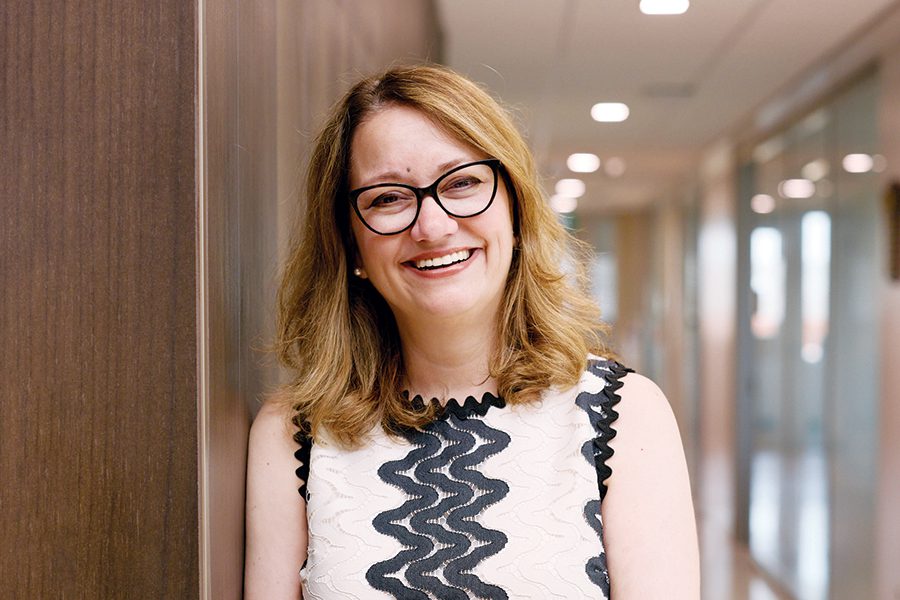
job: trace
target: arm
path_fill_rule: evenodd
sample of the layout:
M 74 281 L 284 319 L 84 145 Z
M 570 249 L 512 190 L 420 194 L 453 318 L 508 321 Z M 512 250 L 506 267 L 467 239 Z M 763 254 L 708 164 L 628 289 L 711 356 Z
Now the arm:
M 630 374 L 622 379 L 621 400 L 615 407 L 619 415 L 613 426 L 617 434 L 610 444 L 615 453 L 607 460 L 613 474 L 607 479 L 608 492 L 601 506 L 612 597 L 618 600 L 700 599 L 699 551 L 688 475 L 682 444 L 675 420 L 667 400 L 655 384 L 640 375 Z
M 300 483 L 294 472 L 299 465 L 293 455 L 298 447 L 286 425 L 285 415 L 272 403 L 266 403 L 251 426 L 248 455 L 244 596 L 245 600 L 297 600 L 301 598 L 299 571 L 306 557 L 307 545 L 306 503 L 297 491 Z

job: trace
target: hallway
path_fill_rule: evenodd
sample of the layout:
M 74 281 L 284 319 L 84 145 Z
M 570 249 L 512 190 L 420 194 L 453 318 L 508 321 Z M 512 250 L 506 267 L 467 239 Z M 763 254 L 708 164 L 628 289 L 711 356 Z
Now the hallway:
M 679 0 L 213 0 L 85 3 L 37 1 L 5 4 L 0 24 L 0 141 L 8 152 L 0 163 L 0 331 L 4 336 L 0 467 L 8 484 L 0 493 L 3 579 L 16 597 L 241 599 L 245 533 L 245 484 L 248 430 L 262 402 L 286 377 L 268 353 L 276 327 L 276 280 L 308 196 L 301 178 L 324 114 L 355 78 L 399 63 L 445 64 L 478 83 L 508 106 L 534 154 L 542 188 L 537 196 L 572 234 L 591 245 L 590 285 L 621 361 L 661 386 L 678 421 L 692 482 L 701 544 L 703 600 L 900 600 L 900 267 L 900 0 L 725 0 L 710 2 Z

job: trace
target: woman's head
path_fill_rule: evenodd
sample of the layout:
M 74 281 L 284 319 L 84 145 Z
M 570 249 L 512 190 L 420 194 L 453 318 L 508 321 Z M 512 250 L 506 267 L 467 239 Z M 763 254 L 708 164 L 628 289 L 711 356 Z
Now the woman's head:
M 588 348 L 598 348 L 596 313 L 589 299 L 562 272 L 562 262 L 578 265 L 568 254 L 572 243 L 543 199 L 531 152 L 504 109 L 476 84 L 447 69 L 431 65 L 397 68 L 357 82 L 336 106 L 315 144 L 309 165 L 306 194 L 307 210 L 302 240 L 292 248 L 279 295 L 281 358 L 299 373 L 294 385 L 307 390 L 332 374 L 341 382 L 338 396 L 365 409 L 356 417 L 360 426 L 377 413 L 386 427 L 420 422 L 390 402 L 398 394 L 403 372 L 395 315 L 371 282 L 352 276 L 353 269 L 365 266 L 357 236 L 368 235 L 380 249 L 377 234 L 361 227 L 349 201 L 351 190 L 374 181 L 361 163 L 372 166 L 372 130 L 380 130 L 382 142 L 403 130 L 383 126 L 398 115 L 428 123 L 445 144 L 460 149 L 460 160 L 499 159 L 498 197 L 506 202 L 511 232 L 507 275 L 496 311 L 498 338 L 491 369 L 508 401 L 520 393 L 532 393 L 560 380 L 549 371 L 562 372 L 564 382 L 578 376 Z M 424 160 L 405 182 L 420 187 L 430 185 L 440 169 Z M 334 429 L 334 421 L 305 401 L 299 410 L 315 425 L 325 424 Z M 422 211 L 438 208 L 425 198 Z M 560 370 L 560 359 L 576 365 Z M 398 236 L 412 235 L 415 226 Z M 405 139 L 390 148 L 403 147 Z M 460 219 L 459 227 L 470 226 Z
M 481 156 L 499 159 L 502 165 L 501 171 L 513 210 L 514 233 L 522 248 L 513 258 L 512 274 L 519 274 L 518 264 L 521 259 L 529 260 L 531 251 L 541 249 L 537 241 L 559 236 L 560 228 L 551 210 L 543 199 L 531 153 L 506 111 L 487 93 L 469 80 L 447 69 L 435 66 L 415 66 L 392 69 L 382 74 L 366 78 L 357 83 L 334 109 L 312 155 L 307 186 L 309 204 L 307 234 L 322 236 L 320 247 L 326 248 L 331 259 L 327 273 L 336 280 L 347 281 L 356 263 L 356 247 L 352 233 L 352 210 L 348 199 L 354 138 L 361 125 L 391 107 L 409 107 L 424 115 L 452 138 Z M 348 284 L 350 295 L 368 291 L 368 286 Z
M 499 161 L 451 136 L 438 124 L 416 108 L 394 103 L 371 115 L 356 128 L 351 144 L 350 185 L 352 248 L 358 275 L 366 278 L 389 305 L 402 335 L 434 331 L 440 321 L 448 322 L 456 332 L 491 333 L 484 325 L 495 322 L 506 285 L 514 248 L 512 204 L 501 176 Z

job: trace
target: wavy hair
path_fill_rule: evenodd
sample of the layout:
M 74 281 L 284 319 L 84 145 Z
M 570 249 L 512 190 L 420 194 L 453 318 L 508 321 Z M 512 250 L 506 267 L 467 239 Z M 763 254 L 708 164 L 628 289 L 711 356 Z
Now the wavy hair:
M 590 252 L 565 231 L 543 197 L 531 151 L 506 112 L 488 93 L 466 78 L 446 68 L 431 65 L 394 68 L 361 80 L 336 104 L 316 140 L 306 175 L 306 215 L 285 265 L 277 298 L 278 323 L 276 348 L 281 362 L 293 372 L 292 380 L 276 394 L 302 435 L 317 438 L 325 431 L 340 444 L 357 447 L 367 432 L 379 425 L 390 434 L 424 426 L 435 417 L 430 402 L 415 407 L 401 391 L 404 373 L 399 333 L 391 309 L 370 283 L 351 276 L 354 254 L 347 197 L 351 144 L 355 129 L 368 118 L 390 105 L 404 105 L 421 111 L 457 139 L 502 162 L 503 173 L 514 207 L 514 229 L 520 243 L 514 252 L 498 319 L 499 339 L 488 368 L 498 385 L 498 393 L 509 405 L 529 401 L 550 387 L 565 388 L 577 384 L 590 352 L 608 355 L 598 309 L 587 291 L 584 268 Z

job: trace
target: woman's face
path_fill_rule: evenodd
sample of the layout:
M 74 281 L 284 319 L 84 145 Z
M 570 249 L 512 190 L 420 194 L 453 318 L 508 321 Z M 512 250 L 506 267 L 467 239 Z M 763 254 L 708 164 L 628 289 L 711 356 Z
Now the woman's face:
M 422 325 L 441 317 L 474 317 L 469 322 L 493 323 L 500 305 L 511 263 L 514 238 L 510 203 L 503 179 L 499 174 L 496 195 L 488 210 L 478 215 L 466 218 L 452 218 L 429 195 L 423 199 L 419 215 L 412 227 L 396 235 L 383 236 L 367 229 L 351 209 L 351 226 L 357 249 L 357 265 L 390 306 L 400 325 Z M 452 137 L 419 110 L 394 104 L 377 112 L 357 128 L 352 140 L 350 170 L 350 189 L 384 183 L 399 183 L 425 188 L 455 166 L 491 158 Z M 430 267 L 423 263 L 430 258 Z

